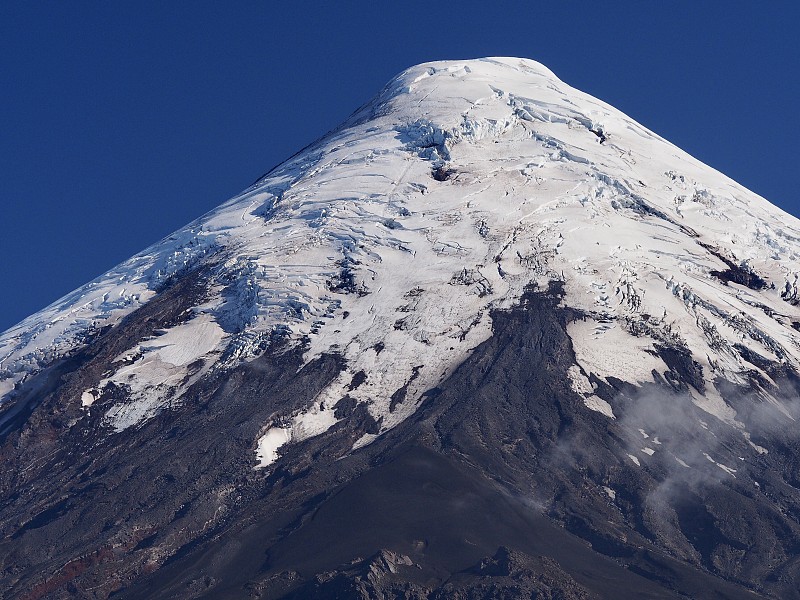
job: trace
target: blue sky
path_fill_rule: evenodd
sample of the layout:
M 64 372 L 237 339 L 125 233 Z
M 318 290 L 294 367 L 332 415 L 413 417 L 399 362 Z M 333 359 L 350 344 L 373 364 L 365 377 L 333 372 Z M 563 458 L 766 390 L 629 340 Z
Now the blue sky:
M 800 2 L 757 3 L 740 1 L 520 2 L 201 2 L 7 2 L 0 4 L 0 159 L 2 180 L 0 208 L 0 330 L 5 329 L 237 193 L 263 173 L 339 123 L 400 70 L 423 61 L 488 56 L 524 56 L 544 63 L 566 82 L 611 103 L 645 125 L 795 215 L 800 215 L 800 193 L 797 189 L 800 77 Z

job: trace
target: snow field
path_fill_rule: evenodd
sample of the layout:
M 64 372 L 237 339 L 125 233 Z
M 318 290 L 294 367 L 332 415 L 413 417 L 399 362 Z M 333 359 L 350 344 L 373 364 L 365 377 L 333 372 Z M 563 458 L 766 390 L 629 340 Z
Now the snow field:
M 422 64 L 401 74 L 344 125 L 277 168 L 239 196 L 0 336 L 0 397 L 13 397 L 13 385 L 82 345 L 98 328 L 113 324 L 152 298 L 163 283 L 195 267 L 207 273 L 209 296 L 188 321 L 138 343 L 118 359 L 114 372 L 75 400 L 90 410 L 106 385 L 125 386 L 129 398 L 108 408 L 105 419 L 113 432 L 138 425 L 179 401 L 189 386 L 212 369 L 226 369 L 260 354 L 277 331 L 304 345 L 307 362 L 329 351 L 344 355 L 347 369 L 308 406 L 294 413 L 275 413 L 255 442 L 257 467 L 267 467 L 279 458 L 281 446 L 321 434 L 335 424 L 334 406 L 346 394 L 365 405 L 383 433 L 415 413 L 423 393 L 447 377 L 491 332 L 491 310 L 513 307 L 528 285 L 564 281 L 566 305 L 586 315 L 567 327 L 578 362 L 569 379 L 588 409 L 615 419 L 614 407 L 595 395 L 587 375 L 644 383 L 669 369 L 654 351 L 656 344 L 685 348 L 703 369 L 704 391 L 693 390 L 693 402 L 712 416 L 740 430 L 743 426 L 714 385 L 718 378 L 743 383 L 747 370 L 764 371 L 742 358 L 741 346 L 770 361 L 800 367 L 800 333 L 791 326 L 800 319 L 795 303 L 800 260 L 800 222 L 602 102 L 565 84 L 538 62 L 511 58 Z M 730 268 L 726 261 L 775 285 L 754 289 L 713 276 Z M 373 442 L 376 434 L 364 433 L 353 449 Z M 367 377 L 351 390 L 352 378 L 362 371 Z

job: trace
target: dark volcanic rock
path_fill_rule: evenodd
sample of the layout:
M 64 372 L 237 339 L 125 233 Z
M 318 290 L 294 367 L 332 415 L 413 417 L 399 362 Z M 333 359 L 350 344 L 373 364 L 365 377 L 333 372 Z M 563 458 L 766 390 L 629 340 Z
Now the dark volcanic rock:
M 726 256 L 718 249 L 707 244 L 700 244 L 718 258 L 728 267 L 722 271 L 714 270 L 710 271 L 710 275 L 719 279 L 722 281 L 740 284 L 754 290 L 760 290 L 766 288 L 768 285 L 767 281 L 745 266 L 738 264 Z
M 485 559 L 471 569 L 455 576 L 430 597 L 443 600 L 449 598 L 456 600 L 478 600 L 486 598 L 500 598 L 504 599 L 525 598 L 547 600 L 587 600 L 598 597 L 583 586 L 579 584 L 552 559 L 545 557 L 531 557 L 521 553 L 501 547 L 494 556 Z
M 734 457 L 748 455 L 746 440 L 715 424 L 692 404 L 689 395 L 665 383 L 605 393 L 619 417 L 614 421 L 585 408 L 565 376 L 575 359 L 564 327 L 575 315 L 559 306 L 560 290 L 555 286 L 546 292 L 529 291 L 518 308 L 493 314 L 494 335 L 427 398 L 417 414 L 357 453 L 339 458 L 365 430 L 375 431 L 375 423 L 339 424 L 327 434 L 287 448 L 271 473 L 253 470 L 251 445 L 258 428 L 280 407 L 306 403 L 342 369 L 342 360 L 328 355 L 301 368 L 301 349 L 276 347 L 254 362 L 198 384 L 180 411 L 166 411 L 140 428 L 108 436 L 89 413 L 80 427 L 68 427 L 57 402 L 45 399 L 2 447 L 6 469 L 2 476 L 2 584 L 6 597 L 225 598 L 255 597 L 382 598 L 590 598 L 595 597 L 798 598 L 796 557 L 800 535 L 797 487 L 799 447 L 795 436 L 778 437 L 750 470 Z M 674 414 L 697 414 L 697 431 L 676 425 L 660 442 L 660 452 L 636 465 L 628 455 L 643 443 L 637 429 L 647 428 L 660 410 L 663 424 Z M 717 448 L 692 448 L 702 421 L 720 437 Z M 736 464 L 735 475 L 724 471 L 703 454 L 723 464 Z M 676 377 L 693 376 L 676 361 Z M 125 328 L 105 333 L 109 345 Z M 358 410 L 343 400 L 336 410 Z M 70 375 L 78 379 L 91 360 Z
M 533 557 L 502 547 L 491 557 L 487 557 L 471 568 L 455 574 L 442 585 L 434 587 L 427 586 L 424 569 L 406 556 L 382 549 L 369 560 L 358 561 L 342 569 L 322 574 L 285 598 L 321 599 L 336 598 L 428 600 L 453 600 L 514 599 L 525 598 L 533 600 L 588 600 L 598 597 L 576 582 L 551 559 L 543 557 Z

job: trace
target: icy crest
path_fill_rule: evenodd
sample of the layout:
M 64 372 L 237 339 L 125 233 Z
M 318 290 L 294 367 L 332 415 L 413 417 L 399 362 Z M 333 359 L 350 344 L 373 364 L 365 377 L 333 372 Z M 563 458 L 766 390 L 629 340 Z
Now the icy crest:
M 367 407 L 378 426 L 355 445 L 365 444 L 414 413 L 423 393 L 445 378 L 475 347 L 491 335 L 491 309 L 513 306 L 528 285 L 564 281 L 566 303 L 587 316 L 569 327 L 578 363 L 569 376 L 589 408 L 614 418 L 610 405 L 594 395 L 589 375 L 646 382 L 669 369 L 654 350 L 657 345 L 680 348 L 696 361 L 702 374 L 694 399 L 700 407 L 737 427 L 736 415 L 714 388 L 718 376 L 735 382 L 762 366 L 747 362 L 738 347 L 772 361 L 799 366 L 797 278 L 800 271 L 800 222 L 697 160 L 610 106 L 561 82 L 551 71 L 533 61 L 510 57 L 424 64 L 404 71 L 341 127 L 269 173 L 250 188 L 197 221 L 0 336 L 0 394 L 13 398 L 13 385 L 84 344 L 101 328 L 118 322 L 187 271 L 200 272 L 208 293 L 184 323 L 139 343 L 115 363 L 117 370 L 75 400 L 94 410 L 108 385 L 125 390 L 128 397 L 105 409 L 107 422 L 116 430 L 137 425 L 180 398 L 188 386 L 210 370 L 226 368 L 263 353 L 277 334 L 307 345 L 307 361 L 330 351 L 345 356 L 348 368 L 309 406 L 295 414 L 276 414 L 258 442 L 259 465 L 272 463 L 282 445 L 320 434 L 337 421 L 333 407 L 345 395 Z

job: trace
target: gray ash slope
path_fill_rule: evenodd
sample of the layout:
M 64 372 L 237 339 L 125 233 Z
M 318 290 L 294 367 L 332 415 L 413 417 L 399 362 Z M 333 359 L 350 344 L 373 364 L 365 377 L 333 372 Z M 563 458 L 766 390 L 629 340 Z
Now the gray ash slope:
M 798 432 L 800 223 L 610 107 L 572 88 L 533 61 L 501 58 L 421 65 L 404 72 L 341 126 L 217 209 L 0 336 L 0 590 L 9 598 L 618 598 L 798 598 L 800 586 L 800 436 Z

